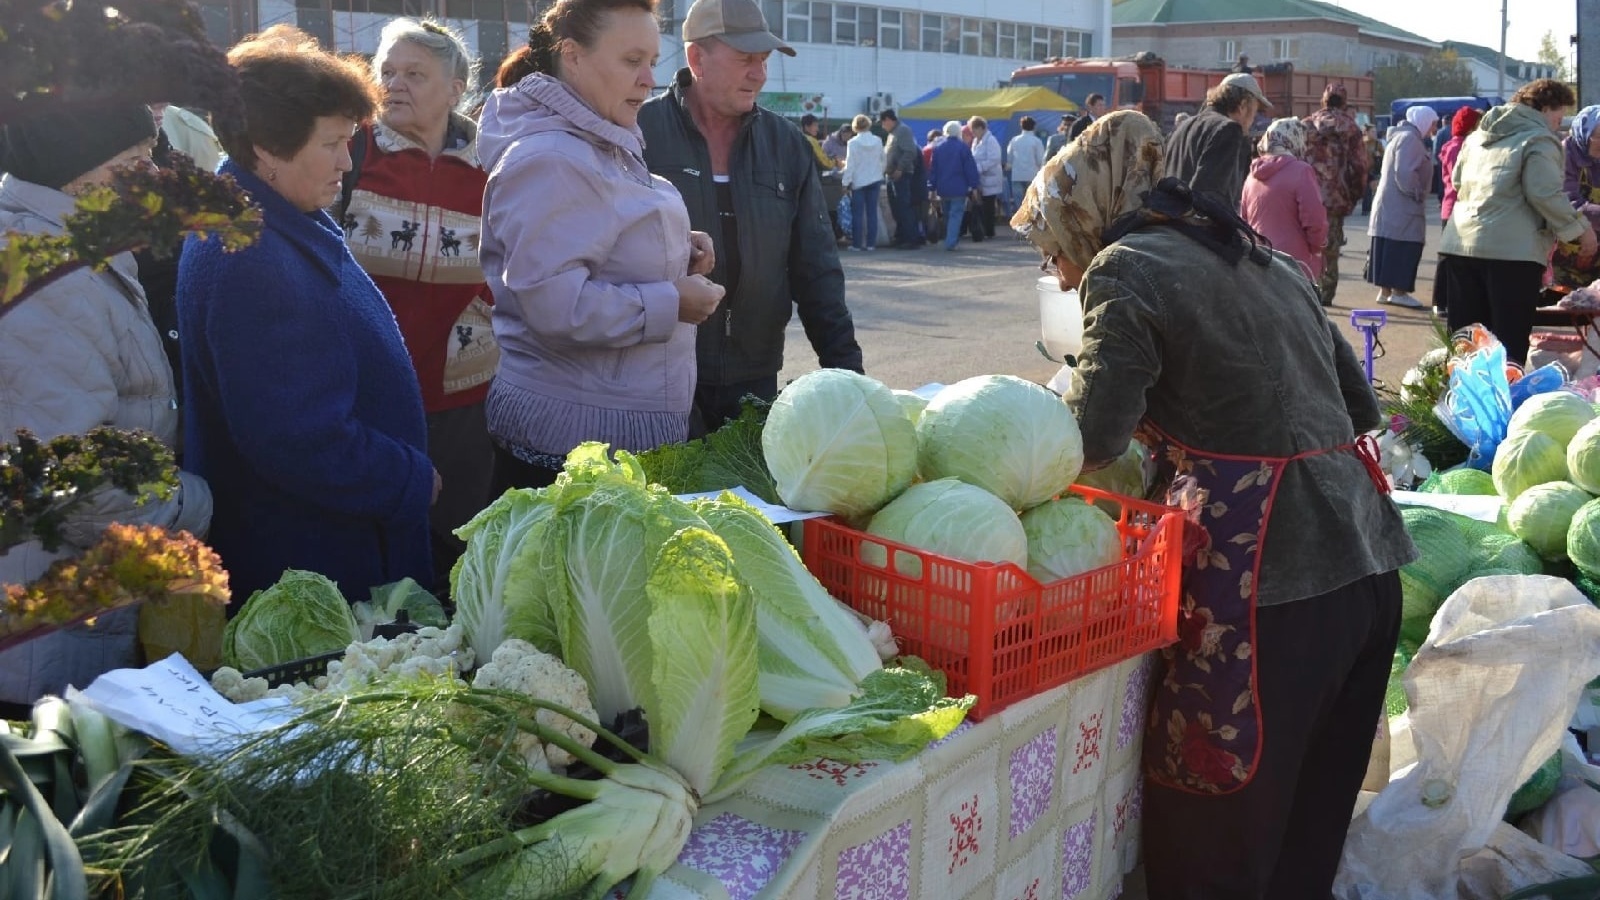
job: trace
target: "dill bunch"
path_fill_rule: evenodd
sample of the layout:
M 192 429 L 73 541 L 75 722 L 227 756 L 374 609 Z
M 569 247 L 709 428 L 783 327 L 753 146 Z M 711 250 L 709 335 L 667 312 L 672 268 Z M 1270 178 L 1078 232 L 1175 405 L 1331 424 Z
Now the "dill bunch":
M 135 900 L 191 896 L 187 886 L 206 880 L 232 881 L 236 896 L 259 896 L 285 900 L 395 900 L 521 897 L 540 900 L 576 896 L 590 886 L 590 873 L 557 842 L 527 855 L 528 827 L 518 818 L 527 796 L 538 788 L 592 797 L 596 784 L 529 769 L 514 744 L 519 733 L 540 731 L 534 718 L 548 704 L 513 693 L 475 689 L 450 679 L 399 683 L 309 707 L 288 726 L 247 739 L 214 758 L 170 758 L 141 765 L 135 784 L 143 797 L 123 826 L 86 839 L 85 859 L 120 895 Z M 539 864 L 503 865 L 519 856 Z M 598 756 L 577 744 L 586 763 Z M 621 741 L 595 725 L 603 740 Z M 476 876 L 493 870 L 492 882 Z

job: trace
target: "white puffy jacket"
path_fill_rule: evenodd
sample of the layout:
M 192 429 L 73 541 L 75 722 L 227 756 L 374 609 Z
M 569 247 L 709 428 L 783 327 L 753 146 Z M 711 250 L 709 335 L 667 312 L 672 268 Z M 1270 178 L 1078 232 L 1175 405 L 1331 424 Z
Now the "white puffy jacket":
M 986 130 L 982 138 L 974 141 L 971 148 L 980 176 L 980 194 L 985 197 L 1001 195 L 1004 191 L 1006 177 L 1003 170 L 1003 150 L 992 132 Z
M 175 448 L 179 424 L 171 370 L 137 278 L 134 258 L 126 253 L 115 257 L 104 272 L 80 269 L 44 287 L 0 319 L 0 443 L 9 442 L 17 429 L 26 428 L 42 439 L 88 431 L 100 425 L 148 431 Z M 43 637 L 0 654 L 0 700 L 23 704 L 72 684 L 82 687 L 104 670 L 137 663 L 136 610 L 101 617 L 93 628 L 76 628 Z M 211 516 L 211 493 L 202 479 L 182 471 L 180 489 L 168 500 L 137 505 L 131 494 L 107 489 L 86 500 L 64 527 L 67 543 L 58 553 L 46 553 L 37 542 L 0 551 L 0 583 L 24 584 L 40 576 L 54 559 L 79 553 L 94 543 L 111 522 L 149 523 L 205 535 Z M 64 193 L 8 176 L 0 177 L 0 232 L 58 233 L 75 200 Z

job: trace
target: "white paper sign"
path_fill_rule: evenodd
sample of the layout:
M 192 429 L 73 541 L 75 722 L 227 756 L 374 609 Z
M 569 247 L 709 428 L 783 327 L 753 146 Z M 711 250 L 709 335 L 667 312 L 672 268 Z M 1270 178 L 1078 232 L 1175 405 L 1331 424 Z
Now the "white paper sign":
M 203 755 L 236 742 L 239 738 L 278 727 L 291 719 L 294 713 L 287 700 L 279 698 L 238 705 L 219 695 L 181 654 L 176 654 L 140 669 L 119 669 L 100 675 L 80 696 L 93 708 L 119 724 L 152 737 L 184 755 Z
M 728 490 L 760 512 L 774 524 L 781 524 L 830 515 L 826 512 L 809 512 L 793 510 L 787 507 L 768 503 L 752 493 L 745 487 L 739 486 Z M 723 491 L 704 492 L 676 495 L 678 499 L 686 501 L 696 499 L 714 499 L 721 495 Z

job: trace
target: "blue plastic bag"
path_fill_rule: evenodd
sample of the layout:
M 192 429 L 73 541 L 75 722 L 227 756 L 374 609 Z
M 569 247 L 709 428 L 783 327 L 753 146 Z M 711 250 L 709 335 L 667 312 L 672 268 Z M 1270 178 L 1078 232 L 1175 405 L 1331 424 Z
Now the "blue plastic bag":
M 1439 419 L 1470 450 L 1466 465 L 1485 471 L 1491 471 L 1495 450 L 1505 437 L 1512 410 L 1511 390 L 1505 371 L 1505 350 L 1496 342 L 1463 357 L 1451 374 L 1449 388 L 1434 409 Z
M 851 197 L 847 191 L 838 203 L 837 216 L 840 229 L 847 236 L 852 233 L 853 219 Z

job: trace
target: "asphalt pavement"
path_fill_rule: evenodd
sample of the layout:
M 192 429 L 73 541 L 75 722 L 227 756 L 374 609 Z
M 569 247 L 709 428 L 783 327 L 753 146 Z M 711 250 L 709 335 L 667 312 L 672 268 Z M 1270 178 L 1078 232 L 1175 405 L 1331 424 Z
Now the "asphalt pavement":
M 936 245 L 909 252 L 883 248 L 870 252 L 842 252 L 847 294 L 869 374 L 894 388 L 914 388 L 930 382 L 949 383 L 980 374 L 1014 374 L 1043 384 L 1060 368 L 1034 348 L 1041 335 L 1035 283 L 1041 275 L 1038 251 L 1003 227 L 994 239 L 975 244 L 965 240 L 951 253 Z M 1361 272 L 1368 245 L 1366 217 L 1352 216 L 1346 222 L 1347 243 L 1341 255 L 1341 280 L 1334 306 L 1326 310 L 1361 356 L 1365 337 L 1349 324 L 1352 309 L 1383 309 L 1389 321 L 1377 334 L 1375 377 L 1392 384 L 1434 344 L 1432 312 L 1376 305 L 1376 288 L 1362 281 Z M 788 330 L 786 364 L 780 375 L 780 386 L 818 366 L 796 316 Z M 1431 208 L 1429 232 L 1415 294 L 1426 302 L 1431 297 L 1439 230 L 1436 202 Z

